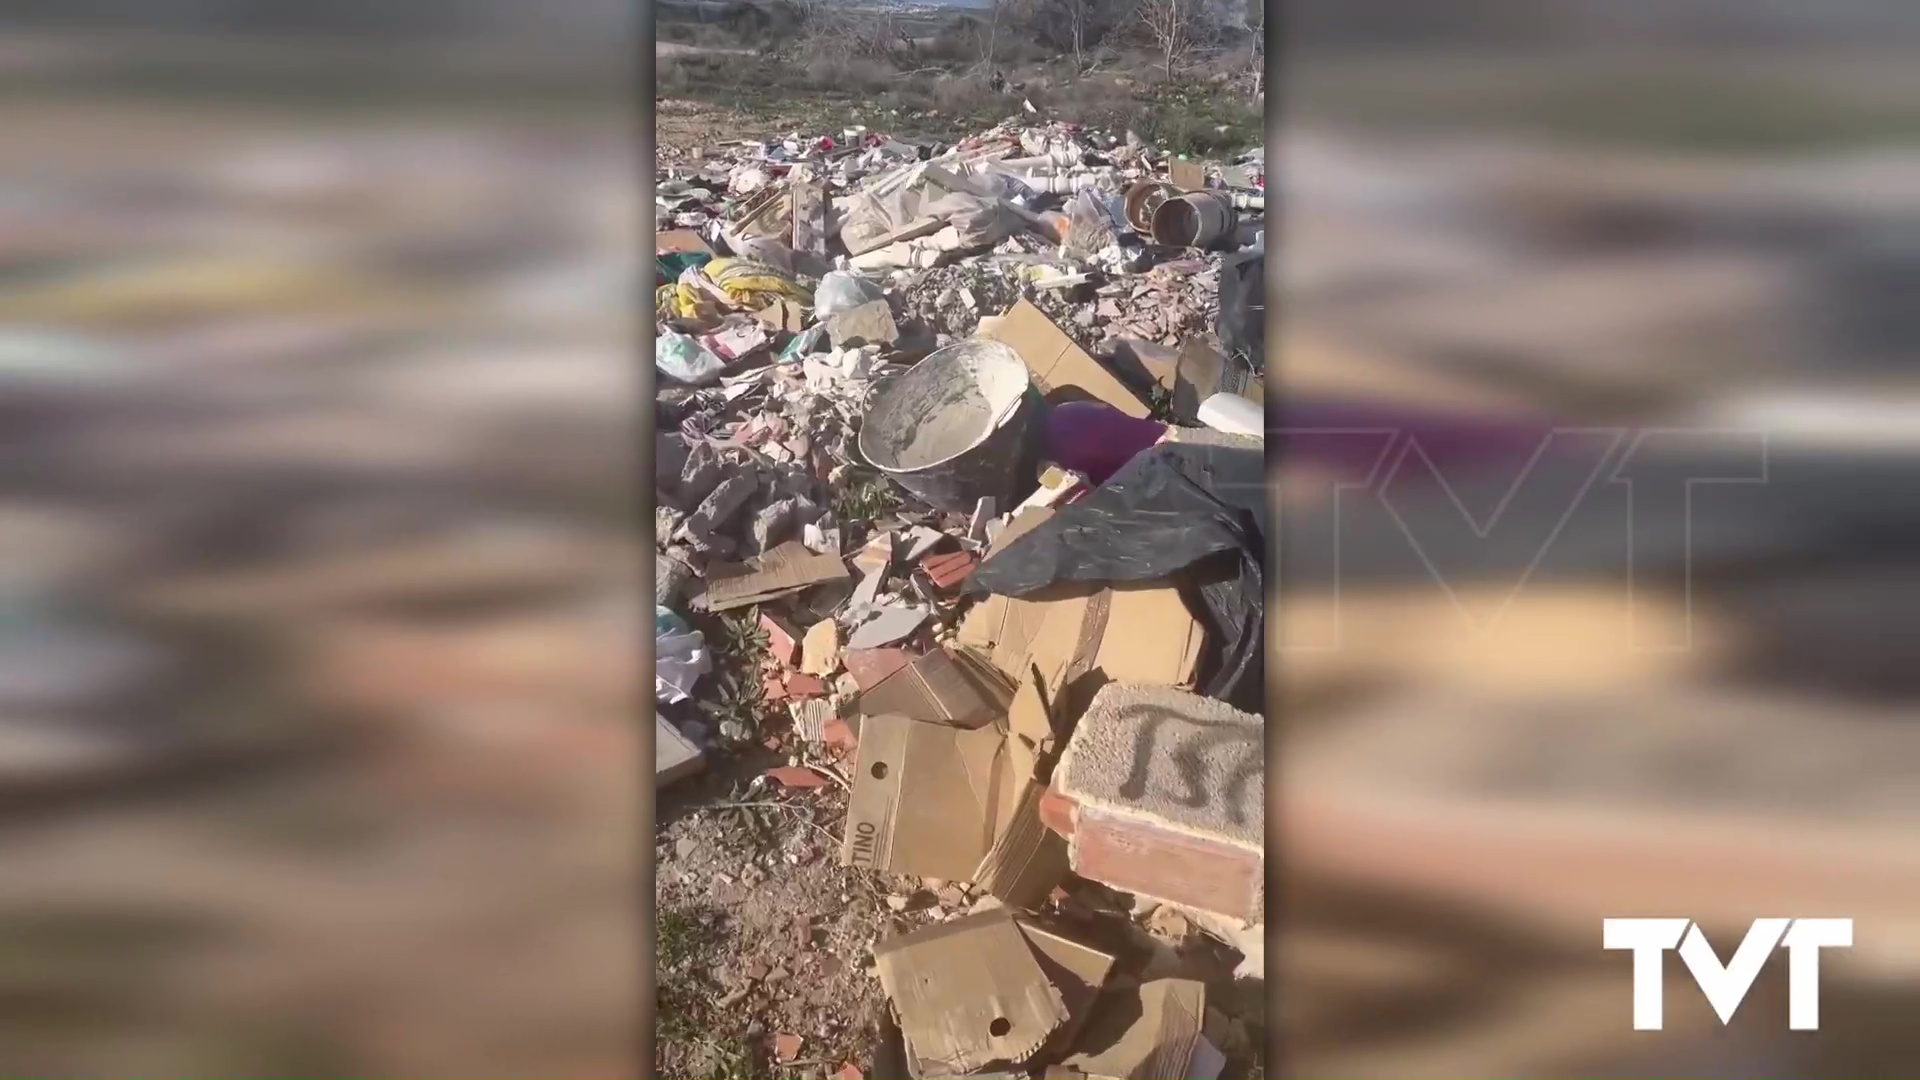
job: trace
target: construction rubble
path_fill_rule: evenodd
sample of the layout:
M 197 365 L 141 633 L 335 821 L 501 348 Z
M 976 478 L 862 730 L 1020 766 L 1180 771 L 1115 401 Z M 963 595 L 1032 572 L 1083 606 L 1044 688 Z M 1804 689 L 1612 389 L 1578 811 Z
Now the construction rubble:
M 872 945 L 871 972 L 889 997 L 903 1061 L 867 1063 L 865 1075 L 1210 1077 L 1255 1053 L 1263 1008 L 1264 180 L 1257 147 L 1236 160 L 1200 162 L 1165 156 L 1135 139 L 1060 124 L 998 127 L 947 147 L 861 131 L 712 146 L 662 165 L 656 177 L 656 777 L 664 788 L 742 750 L 775 750 L 785 761 L 753 779 L 754 799 L 845 801 L 838 859 L 891 889 L 892 930 Z M 757 714 L 715 708 L 723 626 L 746 626 L 760 642 Z

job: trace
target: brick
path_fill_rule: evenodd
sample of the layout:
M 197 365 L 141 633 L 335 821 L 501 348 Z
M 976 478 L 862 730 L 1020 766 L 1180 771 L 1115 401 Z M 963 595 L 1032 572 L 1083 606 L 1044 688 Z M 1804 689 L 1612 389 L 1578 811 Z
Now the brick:
M 1059 795 L 1071 801 L 1071 865 L 1077 874 L 1112 887 L 1237 918 L 1261 919 L 1264 905 L 1264 720 L 1219 702 L 1167 686 L 1115 683 L 1101 688 L 1081 717 L 1054 777 Z M 1057 799 L 1051 816 L 1060 817 Z
M 836 716 L 826 721 L 823 727 L 822 743 L 844 751 L 851 751 L 857 749 L 858 739 L 844 718 Z
M 782 766 L 767 770 L 766 776 L 785 786 L 792 788 L 811 788 L 823 786 L 826 782 L 820 774 L 801 766 Z
M 1260 851 L 1197 836 L 1143 819 L 1120 816 L 1082 805 L 1076 810 L 1070 860 L 1074 873 L 1121 890 L 1237 918 L 1255 921 L 1264 919 L 1264 857 Z
M 970 575 L 977 564 L 977 559 L 969 552 L 956 552 L 951 554 L 930 556 L 921 562 L 921 568 L 935 586 L 943 590 L 953 590 Z
M 819 676 L 797 673 L 788 675 L 785 681 L 785 689 L 787 697 L 798 700 L 804 700 L 825 696 L 826 692 L 825 684 Z
M 1039 814 L 1043 824 L 1058 835 L 1071 839 L 1074 834 L 1074 805 L 1072 800 L 1050 786 L 1042 795 L 1039 806 Z
M 776 704 L 787 699 L 789 692 L 781 675 L 777 673 L 770 673 L 763 676 L 762 681 L 762 701 L 768 704 Z
M 763 610 L 760 616 L 759 625 L 767 633 L 770 653 L 784 666 L 791 667 L 798 663 L 802 634 L 778 616 Z

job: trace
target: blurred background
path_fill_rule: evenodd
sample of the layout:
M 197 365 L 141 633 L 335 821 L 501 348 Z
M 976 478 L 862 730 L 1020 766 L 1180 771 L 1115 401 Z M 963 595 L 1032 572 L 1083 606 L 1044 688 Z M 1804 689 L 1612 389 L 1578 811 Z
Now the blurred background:
M 1920 620 L 1920 381 L 1920 64 L 1920 7 L 1895 1 L 1571 0 L 1311 1 L 1288 5 L 1280 106 L 1267 120 L 1287 208 L 1281 293 L 1281 528 L 1272 676 L 1278 951 L 1286 1076 L 1843 1076 L 1904 1074 L 1920 1064 L 1911 1018 L 1920 999 Z M 1731 1025 L 1723 1029 L 1677 959 L 1667 959 L 1665 1031 L 1632 1032 L 1630 958 L 1601 950 L 1604 916 L 1689 916 L 1728 957 L 1756 916 L 1854 917 L 1855 947 L 1823 955 L 1820 1032 L 1786 1031 L 1784 958 L 1772 960 Z
M 632 520 L 644 495 L 634 478 L 633 249 L 639 228 L 633 10 L 626 2 L 72 2 L 7 4 L 0 33 L 0 615 L 0 1073 L 15 1075 L 640 1076 L 640 778 Z

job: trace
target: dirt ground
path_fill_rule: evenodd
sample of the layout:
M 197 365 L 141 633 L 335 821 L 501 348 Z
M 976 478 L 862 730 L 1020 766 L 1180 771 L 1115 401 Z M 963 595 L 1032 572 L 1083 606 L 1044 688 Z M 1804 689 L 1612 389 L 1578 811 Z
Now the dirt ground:
M 788 792 L 759 775 L 776 756 L 768 752 L 724 759 L 719 770 L 658 794 L 655 847 L 658 1008 L 656 1065 L 661 1075 L 696 1077 L 823 1077 L 850 1064 L 867 1071 L 881 1040 L 884 999 L 871 967 L 871 947 L 889 927 L 885 882 L 838 865 L 838 839 L 845 810 L 846 793 L 832 786 Z M 800 1037 L 798 1057 L 776 1061 L 779 1036 Z

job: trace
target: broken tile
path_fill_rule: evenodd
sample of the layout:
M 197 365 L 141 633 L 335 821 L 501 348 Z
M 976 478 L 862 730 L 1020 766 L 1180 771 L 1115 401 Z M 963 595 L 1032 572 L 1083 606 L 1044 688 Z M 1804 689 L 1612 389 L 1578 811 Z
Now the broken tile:
M 775 1052 L 777 1060 L 784 1063 L 792 1061 L 798 1058 L 804 1041 L 801 1036 L 782 1032 L 775 1037 Z
M 916 563 L 937 545 L 948 537 L 938 530 L 922 526 L 916 526 L 908 532 L 908 547 L 902 558 L 908 563 Z
M 823 786 L 828 782 L 819 773 L 801 766 L 780 766 L 768 770 L 765 775 L 786 787 L 793 788 L 814 788 Z
M 857 627 L 848 638 L 847 645 L 848 649 L 873 649 L 891 645 L 913 634 L 930 616 L 930 612 L 920 608 L 887 605 L 880 608 L 877 616 Z

